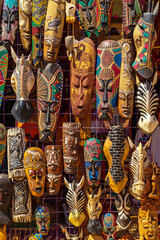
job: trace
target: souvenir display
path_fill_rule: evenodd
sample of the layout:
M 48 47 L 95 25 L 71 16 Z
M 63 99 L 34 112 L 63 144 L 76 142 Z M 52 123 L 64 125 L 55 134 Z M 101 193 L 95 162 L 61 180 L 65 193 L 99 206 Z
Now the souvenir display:
M 96 54 L 95 50 L 95 46 L 92 40 L 88 38 L 85 38 L 78 42 L 77 53 L 76 58 L 73 54 L 73 56 L 70 67 L 71 72 L 70 93 L 72 111 L 75 117 L 82 118 L 86 118 L 89 113 L 91 109 L 90 100 L 91 100 L 93 84 L 94 84 L 95 64 L 95 58 Z
M 111 213 L 106 213 L 102 218 L 103 229 L 102 230 L 103 235 L 104 239 L 109 240 L 116 240 L 116 221 L 115 216 Z
M 76 171 L 77 167 L 78 155 L 79 146 L 80 128 L 80 123 L 67 122 L 63 122 L 62 137 L 63 152 L 64 168 L 65 173 L 70 174 L 74 174 Z
M 4 92 L 5 86 L 7 74 L 8 64 L 8 53 L 5 47 L 1 46 L 0 47 L 0 108 L 2 103 Z
M 119 81 L 120 77 L 121 57 L 121 48 L 118 42 L 117 42 L 113 40 L 106 40 L 102 42 L 101 42 L 97 49 L 97 55 L 96 76 L 96 92 L 97 108 L 98 118 L 102 120 L 106 120 L 109 121 L 112 119 L 114 110 L 115 109 L 118 93 Z
M 33 0 L 32 13 L 32 53 L 33 63 L 33 67 L 37 68 L 39 67 L 43 67 L 43 53 L 44 35 L 44 27 L 46 14 L 47 8 L 47 0 Z
M 76 183 L 74 179 L 72 183 L 69 183 L 65 177 L 64 176 L 64 181 L 65 185 L 68 189 L 67 195 L 66 196 L 66 200 L 68 205 L 70 209 L 70 213 L 68 218 L 71 224 L 77 227 L 80 227 L 84 221 L 86 217 L 83 211 L 83 207 L 85 202 L 85 196 L 82 190 L 82 189 L 84 182 L 84 177 L 83 175 L 79 183 Z
M 26 150 L 24 154 L 24 166 L 28 183 L 32 196 L 37 197 L 42 197 L 44 193 L 45 184 L 46 170 L 46 163 L 45 156 L 43 150 L 37 147 L 31 147 Z
M 67 229 L 66 228 L 62 228 L 62 232 L 65 233 L 65 236 L 67 240 L 83 240 L 83 229 L 81 226 L 80 229 L 79 233 L 75 234 L 69 234 Z
M 71 0 L 71 2 L 67 2 L 66 0 L 66 21 L 69 25 L 70 24 L 74 23 L 76 19 L 75 16 L 75 0 Z
M 50 226 L 50 214 L 49 210 L 47 206 L 38 206 L 35 211 L 35 216 L 37 228 L 39 233 L 43 235 L 42 236 L 48 235 L 49 230 Z
M 86 175 L 89 186 L 94 187 L 99 186 L 101 177 L 102 161 L 103 155 L 102 146 L 99 140 L 95 138 L 91 138 L 86 141 L 84 147 L 84 159 L 85 163 Z
M 98 19 L 97 28 L 99 34 L 106 34 L 110 31 L 111 19 L 112 6 L 113 2 L 112 0 L 103 0 L 105 1 L 98 0 L 97 3 L 97 15 Z
M 43 58 L 45 62 L 49 62 L 52 63 L 56 61 L 57 59 L 58 54 L 62 36 L 64 24 L 65 16 L 65 14 L 66 0 L 58 0 L 60 1 L 52 0 L 48 0 L 48 3 L 46 17 L 45 23 L 44 38 Z
M 95 234 L 91 235 L 92 234 L 88 235 L 83 239 L 86 240 L 104 240 L 103 237 Z
M 46 189 L 49 194 L 51 195 L 55 195 L 59 192 L 62 179 L 62 146 L 56 145 L 49 145 L 45 147 L 45 153 L 47 165 L 46 185 Z
M 0 230 L 0 239 L 3 240 L 7 240 L 6 226 L 7 225 L 1 225 Z
M 101 204 L 99 199 L 101 195 L 101 186 L 100 186 L 97 193 L 93 195 L 93 193 L 89 194 L 87 190 L 87 196 L 88 200 L 86 208 L 87 208 L 87 212 L 89 217 L 89 221 L 87 225 L 87 228 L 89 232 L 93 234 L 97 233 L 102 230 L 102 225 L 99 220 L 99 217 L 102 211 L 102 204 Z
M 120 74 L 119 90 L 118 101 L 118 107 L 119 113 L 123 119 L 131 119 L 133 113 L 134 97 L 135 78 L 134 73 L 132 68 L 132 64 L 134 59 L 134 52 L 133 43 L 132 39 L 122 39 L 121 45 L 122 49 L 121 72 L 120 70 Z
M 31 43 L 32 37 L 31 21 L 32 15 L 32 0 L 19 0 L 19 21 L 20 35 L 23 48 L 27 51 L 29 51 L 31 50 L 31 46 L 32 42 Z
M 16 67 L 11 77 L 11 84 L 14 91 L 16 95 L 16 101 L 11 111 L 14 117 L 18 122 L 23 123 L 27 122 L 32 116 L 33 114 L 33 108 L 31 104 L 29 99 L 29 95 L 34 85 L 35 81 L 34 72 L 33 74 L 32 67 L 32 63 L 31 54 L 29 55 L 27 59 L 26 60 L 24 56 L 23 53 L 19 59 L 12 47 L 11 46 L 11 51 L 12 57 L 15 63 L 16 63 Z
M 6 148 L 6 140 L 7 138 L 6 133 L 6 129 L 4 125 L 0 123 L 0 168 L 2 164 L 4 159 Z
M 62 96 L 63 80 L 63 76 L 62 69 L 59 64 L 55 63 L 56 64 L 50 63 L 43 68 L 44 69 L 39 69 L 37 79 L 37 98 L 38 118 L 39 138 L 41 142 L 49 143 L 53 141 L 55 130 L 56 132 L 56 127 L 58 119 L 60 109 L 61 105 Z

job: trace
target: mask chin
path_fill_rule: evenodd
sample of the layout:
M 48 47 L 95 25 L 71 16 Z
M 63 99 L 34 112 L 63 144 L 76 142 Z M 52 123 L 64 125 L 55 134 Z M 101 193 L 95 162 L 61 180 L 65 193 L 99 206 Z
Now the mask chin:
M 99 219 L 90 220 L 92 219 L 90 219 L 87 225 L 87 228 L 90 233 L 93 234 L 100 232 L 102 228 L 102 224 L 100 223 Z
M 32 116 L 34 111 L 34 110 L 30 102 L 31 101 L 17 100 L 13 106 L 12 110 L 11 111 L 14 117 L 18 122 L 23 123 L 27 122 Z
M 150 120 L 146 119 L 145 119 L 142 117 L 141 116 L 138 123 L 138 127 L 146 134 L 150 134 L 155 131 L 155 130 L 159 124 L 159 123 L 156 118 L 155 116 L 151 116 Z

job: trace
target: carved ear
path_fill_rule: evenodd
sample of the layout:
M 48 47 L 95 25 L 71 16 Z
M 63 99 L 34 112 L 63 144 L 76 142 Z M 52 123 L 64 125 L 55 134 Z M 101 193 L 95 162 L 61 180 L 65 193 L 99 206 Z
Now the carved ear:
M 129 119 L 128 119 L 126 120 L 125 121 L 123 127 L 126 128 L 127 128 L 129 123 Z
M 17 62 L 17 58 L 18 58 L 12 46 L 11 47 L 11 54 L 13 59 L 16 64 Z
M 127 136 L 129 145 L 132 150 L 135 150 L 136 148 L 136 147 L 132 141 L 129 136 Z
M 156 17 L 158 13 L 159 9 L 159 0 L 158 1 L 153 11 L 154 16 Z
M 97 197 L 100 198 L 101 194 L 101 185 L 98 190 Z
M 147 150 L 150 146 L 152 137 L 152 135 L 146 143 L 144 147 L 145 150 L 147 151 Z
M 65 230 L 65 235 L 67 240 L 71 239 L 70 238 L 69 234 L 66 228 Z
M 139 1 L 137 0 L 135 0 L 135 6 L 134 4 L 135 11 L 137 16 L 140 17 L 142 16 L 142 13 Z
M 32 53 L 30 53 L 27 59 L 27 60 L 31 66 L 32 64 Z
M 64 176 L 64 181 L 65 185 L 69 190 L 69 184 L 66 178 Z
M 80 188 L 82 188 L 84 183 L 84 175 L 83 175 L 79 183 Z
M 136 76 L 136 85 L 139 86 L 141 82 L 140 81 L 137 75 Z
M 154 76 L 153 80 L 151 84 L 154 86 L 157 82 L 158 77 L 157 74 L 157 70 L 154 75 Z

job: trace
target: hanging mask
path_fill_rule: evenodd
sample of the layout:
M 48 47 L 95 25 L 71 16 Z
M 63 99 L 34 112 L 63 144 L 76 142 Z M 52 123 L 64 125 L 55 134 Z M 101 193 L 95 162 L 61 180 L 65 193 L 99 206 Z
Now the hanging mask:
M 38 206 L 35 211 L 35 216 L 37 228 L 39 233 L 43 235 L 42 236 L 48 235 L 49 230 L 50 226 L 50 215 L 48 207 L 44 206 Z
M 37 197 L 42 197 L 44 193 L 45 184 L 46 170 L 46 164 L 44 152 L 43 153 L 42 149 L 35 147 L 31 147 L 26 150 L 24 154 L 24 166 L 28 183 L 32 196 Z
M 1 46 L 0 47 L 0 67 L 1 65 L 0 72 L 0 108 L 2 103 L 3 98 L 5 85 L 6 81 L 7 74 L 8 64 L 8 53 L 5 47 Z
M 29 95 L 34 85 L 35 81 L 34 72 L 33 74 L 32 67 L 32 63 L 31 54 L 29 55 L 27 59 L 26 60 L 24 56 L 23 53 L 19 59 L 11 46 L 11 51 L 12 57 L 15 63 L 16 63 L 16 67 L 11 77 L 11 84 L 14 91 L 16 95 L 16 101 L 11 111 L 14 117 L 18 122 L 23 123 L 27 122 L 32 116 L 34 111 L 29 99 Z
M 67 2 L 66 0 L 66 21 L 69 25 L 70 24 L 74 23 L 76 19 L 75 16 L 75 0 L 71 0 L 71 2 Z
M 59 64 L 55 63 L 56 64 L 48 63 L 43 69 L 38 71 L 37 82 L 37 97 L 38 117 L 39 139 L 43 142 L 48 143 L 52 142 L 54 137 L 54 133 L 55 133 L 60 109 L 61 105 L 62 96 L 63 80 L 63 76 L 62 69 Z
M 47 192 L 51 195 L 55 195 L 59 192 L 62 179 L 62 146 L 54 145 L 49 145 L 45 147 L 45 151 L 47 166 L 47 180 L 46 184 Z
M 100 182 L 102 165 L 102 161 L 103 155 L 102 146 L 99 140 L 95 138 L 91 138 L 86 141 L 84 147 L 84 155 L 86 174 L 89 186 L 93 187 L 95 186 L 99 186 Z
M 96 90 L 97 106 L 98 118 L 102 120 L 106 120 L 110 121 L 112 119 L 117 100 L 119 83 L 120 74 L 121 60 L 121 48 L 118 42 L 117 42 L 113 40 L 107 40 L 105 41 L 104 41 L 98 46 L 97 51 L 97 56 L 96 77 Z
M 102 221 L 103 225 L 103 229 L 102 231 L 104 239 L 109 240 L 116 240 L 116 223 L 115 216 L 111 213 L 105 213 L 107 214 L 103 215 Z
M 7 140 L 6 133 L 6 129 L 4 125 L 0 123 L 0 168 L 2 164 L 4 159 L 6 148 L 6 138 Z
M 93 85 L 94 81 L 95 67 L 95 57 L 96 55 L 95 50 L 95 46 L 92 40 L 88 38 L 84 38 L 84 39 L 78 42 L 77 53 L 77 57 L 73 56 L 71 63 L 71 78 L 70 89 L 71 103 L 72 111 L 75 117 L 82 118 L 86 118 L 89 113 L 91 109 L 90 103 L 92 92 Z

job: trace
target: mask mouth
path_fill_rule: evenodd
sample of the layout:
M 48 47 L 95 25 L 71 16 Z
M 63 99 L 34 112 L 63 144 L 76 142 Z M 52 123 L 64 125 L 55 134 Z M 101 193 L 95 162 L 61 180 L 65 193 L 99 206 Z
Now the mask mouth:
M 105 22 L 101 22 L 101 24 L 103 28 L 107 26 L 107 23 Z
M 33 190 L 36 191 L 38 193 L 39 193 L 43 190 L 42 189 L 41 187 L 38 187 Z
M 24 36 L 25 39 L 30 40 L 31 39 L 31 35 L 29 33 L 25 33 Z
M 76 107 L 80 110 L 84 109 L 84 107 L 82 106 L 78 106 Z
M 96 183 L 97 181 L 97 179 L 96 178 L 92 178 L 89 180 L 93 183 Z
M 95 27 L 89 27 L 87 30 L 90 32 L 94 32 L 95 31 Z

